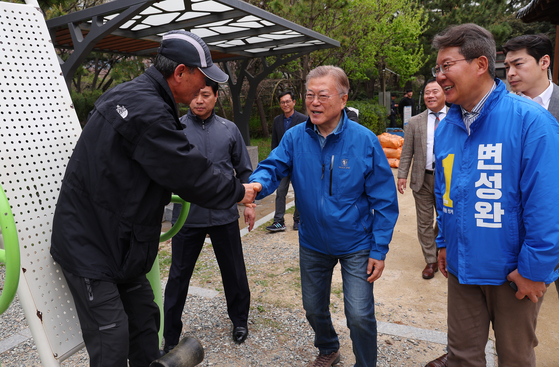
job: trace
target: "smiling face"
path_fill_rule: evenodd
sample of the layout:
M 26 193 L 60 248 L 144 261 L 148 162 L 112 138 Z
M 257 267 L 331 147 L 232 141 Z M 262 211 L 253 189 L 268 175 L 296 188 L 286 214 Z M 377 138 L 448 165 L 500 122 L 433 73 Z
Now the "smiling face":
M 445 96 L 443 91 L 440 85 L 435 81 L 427 84 L 425 88 L 424 97 L 424 101 L 426 105 L 431 111 L 438 112 L 444 107 L 445 103 Z
M 318 78 L 313 78 L 308 81 L 307 88 L 307 95 L 313 95 L 316 97 L 311 101 L 305 98 L 307 111 L 313 124 L 317 125 L 321 133 L 325 136 L 332 132 L 339 122 L 348 97 L 347 94 L 340 94 L 336 88 L 334 77 L 330 76 L 326 76 Z M 325 102 L 319 102 L 318 96 L 330 96 Z
M 215 106 L 217 99 L 217 93 L 215 94 L 210 86 L 206 86 L 200 90 L 192 100 L 190 104 L 190 108 L 193 114 L 194 114 L 203 120 L 207 119 L 211 114 Z
M 470 60 L 464 60 L 464 56 L 460 52 L 460 47 L 448 47 L 439 50 L 437 58 L 437 65 L 444 69 L 443 64 L 448 63 L 448 71 L 438 73 L 436 78 L 445 93 L 446 101 L 459 105 L 470 111 L 484 95 L 479 95 L 480 83 L 479 77 L 483 74 L 479 67 L 478 58 Z
M 539 62 L 532 56 L 527 53 L 526 49 L 514 51 L 508 51 L 505 61 L 505 67 L 507 71 L 507 79 L 513 91 L 517 93 L 521 92 L 531 98 L 538 96 L 549 86 L 548 71 L 550 60 L 549 55 L 543 56 Z
M 280 98 L 280 107 L 284 113 L 285 117 L 289 117 L 294 113 L 294 109 L 296 102 L 292 99 L 290 94 L 286 94 Z

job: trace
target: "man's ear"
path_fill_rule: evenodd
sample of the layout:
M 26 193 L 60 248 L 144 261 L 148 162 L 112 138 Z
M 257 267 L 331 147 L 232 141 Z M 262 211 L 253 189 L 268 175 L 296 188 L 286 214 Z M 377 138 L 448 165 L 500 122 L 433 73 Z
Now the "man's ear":
M 176 82 L 180 82 L 180 81 L 186 72 L 188 72 L 187 67 L 183 64 L 181 64 L 177 66 L 174 72 L 173 77 L 174 78 Z
M 542 69 L 547 69 L 549 68 L 551 63 L 549 55 L 546 55 L 542 56 L 539 63 Z
M 343 96 L 342 94 L 341 100 L 342 98 L 343 108 L 345 108 L 348 98 L 348 94 L 344 94 Z
M 478 76 L 480 76 L 484 74 L 488 71 L 489 63 L 489 62 L 486 56 L 481 56 L 476 59 L 472 62 L 476 62 L 476 64 L 478 68 Z

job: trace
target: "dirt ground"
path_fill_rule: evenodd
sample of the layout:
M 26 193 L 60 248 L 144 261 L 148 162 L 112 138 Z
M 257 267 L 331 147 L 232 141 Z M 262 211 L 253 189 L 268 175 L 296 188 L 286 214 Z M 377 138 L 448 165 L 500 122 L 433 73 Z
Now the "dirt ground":
M 425 265 L 420 246 L 417 240 L 414 199 L 409 187 L 403 195 L 398 194 L 400 209 L 399 217 L 386 261 L 386 265 L 382 278 L 375 283 L 375 302 L 378 321 L 443 332 L 447 332 L 446 315 L 447 296 L 446 291 L 447 280 L 439 271 L 432 280 L 423 280 L 420 273 Z M 300 286 L 298 268 L 292 270 L 287 281 L 284 273 L 281 281 L 275 282 L 277 272 L 294 265 L 285 263 L 285 266 L 257 269 L 252 269 L 249 279 L 254 304 L 264 303 L 286 307 L 301 307 Z M 540 312 L 537 333 L 540 344 L 536 349 L 538 367 L 559 367 L 559 301 L 556 288 L 553 284 L 548 290 Z M 348 331 L 344 323 L 342 282 L 339 267 L 335 272 L 332 288 L 331 309 L 337 331 L 346 342 L 342 342 L 341 353 L 348 357 L 347 363 L 352 363 L 353 355 Z M 444 345 L 435 343 L 421 342 L 422 346 L 408 350 L 412 367 L 437 357 L 444 352 Z M 292 215 L 285 215 L 287 231 L 273 234 L 268 233 L 264 228 L 267 224 L 262 225 L 246 236 L 243 241 L 250 241 L 256 236 L 281 236 L 283 240 L 298 246 L 298 232 L 292 230 Z M 191 285 L 221 290 L 221 283 L 218 273 L 211 272 L 201 277 L 192 277 Z M 274 194 L 262 201 L 257 208 L 257 220 L 274 211 Z M 384 344 L 393 344 L 394 336 L 379 334 L 379 349 Z M 213 257 L 213 251 L 202 251 L 202 263 Z M 244 220 L 240 219 L 241 228 L 245 227 Z M 392 169 L 396 178 L 397 169 Z

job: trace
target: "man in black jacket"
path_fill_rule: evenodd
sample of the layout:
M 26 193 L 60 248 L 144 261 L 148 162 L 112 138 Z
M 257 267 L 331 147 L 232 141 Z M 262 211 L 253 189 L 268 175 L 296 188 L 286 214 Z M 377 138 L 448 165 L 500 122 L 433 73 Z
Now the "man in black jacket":
M 160 316 L 151 287 L 145 275 L 151 268 L 157 253 L 164 207 L 170 200 L 171 192 L 175 192 L 184 199 L 205 207 L 225 209 L 237 202 L 253 203 L 254 189 L 214 167 L 199 150 L 187 141 L 178 118 L 176 103 L 189 103 L 205 84 L 205 76 L 219 82 L 225 82 L 228 76 L 212 63 L 208 46 L 196 35 L 183 31 L 172 31 L 164 35 L 153 66 L 142 75 L 109 91 L 99 98 L 68 162 L 53 221 L 51 251 L 53 258 L 62 268 L 74 300 L 91 366 L 105 367 L 110 366 L 127 367 L 127 358 L 131 367 L 146 366 L 159 357 L 158 333 Z
M 279 95 L 280 108 L 285 112 L 275 117 L 273 123 L 271 149 L 275 149 L 279 144 L 283 136 L 287 130 L 307 120 L 307 116 L 295 111 L 296 100 L 294 93 L 290 91 L 286 91 Z M 265 229 L 272 232 L 285 231 L 284 217 L 286 204 L 286 197 L 290 183 L 290 176 L 287 176 L 282 179 L 276 192 L 274 223 Z M 295 208 L 293 219 L 294 220 L 293 229 L 298 231 L 299 223 L 299 213 L 296 207 Z
M 172 262 L 169 273 L 169 278 L 165 289 L 164 312 L 164 332 L 165 344 L 164 351 L 168 352 L 178 344 L 183 325 L 181 320 L 191 277 L 208 233 L 220 268 L 229 316 L 233 324 L 233 341 L 239 344 L 243 343 L 248 335 L 248 317 L 250 305 L 250 292 L 243 255 L 239 224 L 239 212 L 236 204 L 225 210 L 212 210 L 191 203 L 189 214 L 183 226 L 172 240 Z M 218 168 L 237 177 L 244 183 L 248 183 L 252 168 L 249 155 L 240 131 L 234 123 L 216 115 L 214 109 L 218 96 L 218 84 L 206 77 L 206 85 L 191 102 L 189 112 L 179 120 L 185 125 L 184 131 L 190 142 L 199 148 Z M 255 209 L 251 207 L 245 207 L 244 214 L 245 222 L 249 224 L 249 232 L 254 225 Z M 173 220 L 179 216 L 180 206 L 175 204 L 173 211 Z
M 402 119 L 404 127 L 407 122 L 405 119 L 404 115 L 405 107 L 410 106 L 411 108 L 411 113 L 410 117 L 415 115 L 416 114 L 415 109 L 415 100 L 412 98 L 413 94 L 413 90 L 409 89 L 408 88 L 405 93 L 403 98 L 401 100 L 398 105 L 400 115 Z

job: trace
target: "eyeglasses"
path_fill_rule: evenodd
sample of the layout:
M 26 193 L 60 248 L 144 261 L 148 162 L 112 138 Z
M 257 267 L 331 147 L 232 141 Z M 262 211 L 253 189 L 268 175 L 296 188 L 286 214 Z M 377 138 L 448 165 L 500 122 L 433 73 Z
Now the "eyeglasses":
M 308 102 L 312 102 L 317 98 L 320 103 L 326 103 L 331 97 L 344 94 L 345 93 L 339 93 L 332 95 L 316 95 L 311 93 L 307 93 L 305 97 L 305 100 Z
M 279 101 L 280 105 L 285 105 L 289 104 L 293 102 L 292 100 L 287 100 L 289 101 L 280 101 L 280 103 Z
M 455 64 L 460 61 L 468 61 L 474 59 L 472 58 L 466 58 L 462 59 L 444 62 L 442 65 L 437 65 L 431 69 L 433 77 L 437 77 L 440 71 L 440 73 L 444 74 L 448 72 L 451 66 Z

